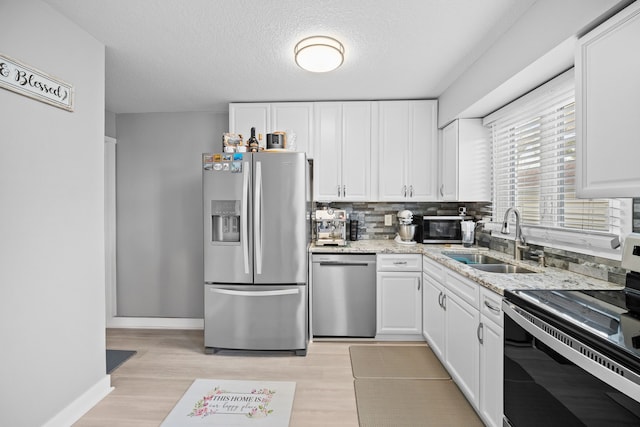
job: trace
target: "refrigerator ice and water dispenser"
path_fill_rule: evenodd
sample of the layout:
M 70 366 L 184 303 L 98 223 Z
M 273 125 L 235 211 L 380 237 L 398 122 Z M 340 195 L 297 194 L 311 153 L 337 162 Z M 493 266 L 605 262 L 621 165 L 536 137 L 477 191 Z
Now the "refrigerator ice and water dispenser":
M 211 242 L 221 244 L 240 243 L 240 236 L 241 200 L 211 200 L 211 217 L 212 231 Z

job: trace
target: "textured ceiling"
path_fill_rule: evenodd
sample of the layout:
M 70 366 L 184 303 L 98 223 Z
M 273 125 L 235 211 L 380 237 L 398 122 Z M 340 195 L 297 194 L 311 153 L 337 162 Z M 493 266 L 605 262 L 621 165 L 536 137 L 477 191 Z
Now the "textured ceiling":
M 106 109 L 116 113 L 200 111 L 227 111 L 228 102 L 320 100 L 359 100 L 436 98 L 508 28 L 518 19 L 535 0 L 143 0 L 43 0 L 106 45 Z M 293 59 L 293 48 L 299 39 L 316 34 L 334 36 L 344 44 L 346 52 L 343 66 L 332 73 L 315 74 L 299 69 Z

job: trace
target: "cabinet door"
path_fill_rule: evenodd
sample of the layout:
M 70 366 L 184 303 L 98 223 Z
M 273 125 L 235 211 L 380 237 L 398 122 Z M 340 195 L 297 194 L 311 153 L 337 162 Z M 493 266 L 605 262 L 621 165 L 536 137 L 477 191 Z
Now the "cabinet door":
M 283 131 L 287 133 L 287 143 L 295 136 L 295 151 L 307 153 L 307 157 L 311 158 L 313 154 L 313 103 L 275 103 L 271 104 L 271 125 L 270 132 L 279 131 Z
M 422 327 L 423 335 L 431 348 L 440 360 L 444 360 L 445 324 L 445 312 L 441 304 L 446 304 L 446 302 L 442 302 L 445 291 L 443 286 L 438 283 L 426 274 L 423 274 L 423 323 Z
M 371 102 L 350 102 L 342 104 L 342 200 L 349 201 L 371 201 Z
M 341 103 L 316 103 L 314 107 L 315 147 L 313 175 L 314 197 L 315 201 L 334 201 L 340 199 L 342 190 L 342 180 L 341 176 L 342 164 L 342 110 Z
M 438 191 L 440 200 L 449 201 L 454 201 L 458 200 L 458 142 L 459 122 L 457 119 L 442 130 L 440 142 L 440 183 Z M 489 180 L 489 177 L 484 178 Z
M 478 409 L 479 377 L 479 342 L 478 338 L 479 316 L 478 310 L 447 290 L 445 332 L 446 339 L 445 344 L 445 365 L 458 386 L 465 395 L 474 408 Z
M 260 134 L 262 134 L 261 146 L 266 146 L 266 134 L 270 128 L 270 104 L 266 103 L 231 103 L 229 106 L 229 131 L 235 133 L 242 134 L 244 143 L 250 138 L 250 132 L 252 127 L 256 127 L 256 138 Z
M 437 199 L 436 189 L 437 185 L 437 167 L 438 163 L 437 150 L 437 101 L 428 100 L 424 101 L 409 101 L 410 127 L 410 137 L 407 155 L 407 174 L 408 196 L 410 201 L 433 201 Z
M 408 192 L 406 175 L 409 138 L 409 101 L 385 101 L 379 103 L 379 150 L 378 175 L 379 201 L 406 201 Z
M 640 193 L 640 169 L 637 165 L 637 160 L 640 156 L 640 119 L 640 104 L 637 96 L 640 92 L 640 16 L 640 2 L 635 2 L 579 40 L 576 56 L 576 136 L 577 196 L 586 198 L 609 197 L 637 197 Z
M 481 330 L 482 341 L 480 348 L 480 414 L 485 424 L 490 427 L 502 427 L 503 411 L 503 328 L 491 321 L 483 315 L 481 315 L 482 332 Z
M 408 273 L 388 272 L 377 272 L 377 334 L 405 334 L 421 336 L 422 328 L 421 272 Z

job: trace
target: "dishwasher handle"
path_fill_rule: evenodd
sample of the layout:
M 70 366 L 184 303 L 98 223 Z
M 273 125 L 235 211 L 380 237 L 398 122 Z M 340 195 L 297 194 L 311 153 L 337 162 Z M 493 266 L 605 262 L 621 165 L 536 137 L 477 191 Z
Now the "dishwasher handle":
M 362 266 L 366 267 L 374 263 L 360 262 L 351 262 L 331 261 L 323 261 L 319 262 L 320 267 L 321 266 Z

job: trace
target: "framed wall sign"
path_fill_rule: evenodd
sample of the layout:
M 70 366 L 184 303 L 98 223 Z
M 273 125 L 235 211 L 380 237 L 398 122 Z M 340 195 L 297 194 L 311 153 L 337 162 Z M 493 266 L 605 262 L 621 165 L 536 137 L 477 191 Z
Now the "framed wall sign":
M 73 111 L 73 86 L 63 81 L 0 53 L 0 87 L 69 111 Z

